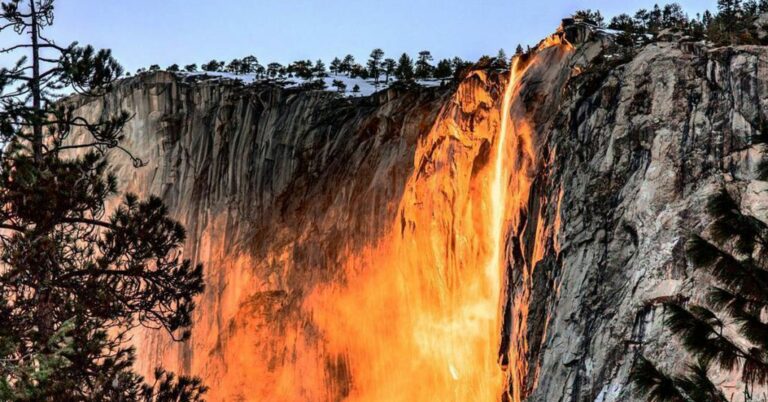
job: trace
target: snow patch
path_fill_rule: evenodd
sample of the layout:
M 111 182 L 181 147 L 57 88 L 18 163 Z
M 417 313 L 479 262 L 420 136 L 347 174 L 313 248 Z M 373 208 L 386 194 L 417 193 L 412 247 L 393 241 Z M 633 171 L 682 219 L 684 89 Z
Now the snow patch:
M 353 78 L 346 75 L 329 75 L 325 77 L 306 80 L 298 77 L 278 78 L 257 78 L 257 74 L 238 74 L 227 72 L 202 72 L 181 72 L 175 73 L 185 77 L 198 77 L 211 80 L 221 79 L 230 80 L 239 80 L 245 84 L 264 83 L 272 82 L 287 88 L 295 88 L 321 79 L 326 85 L 325 91 L 332 92 L 338 92 L 337 88 L 333 86 L 333 82 L 337 80 L 342 82 L 347 86 L 342 95 L 352 97 L 360 97 L 369 96 L 379 91 L 386 89 L 395 82 L 394 78 L 390 76 L 388 84 L 385 82 L 386 76 L 381 76 L 377 85 L 373 79 L 364 79 L 359 77 Z M 416 83 L 424 87 L 439 87 L 446 80 L 436 79 L 426 79 L 424 80 L 416 80 Z M 359 92 L 353 92 L 353 88 L 357 85 L 359 88 Z
M 604 28 L 598 28 L 597 31 L 603 33 L 614 36 L 616 36 L 620 35 L 624 33 L 624 31 L 612 29 Z

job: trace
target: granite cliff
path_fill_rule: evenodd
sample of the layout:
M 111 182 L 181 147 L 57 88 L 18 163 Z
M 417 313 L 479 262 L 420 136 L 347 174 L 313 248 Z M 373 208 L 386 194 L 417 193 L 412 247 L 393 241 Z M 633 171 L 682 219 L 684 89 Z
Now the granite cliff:
M 198 302 L 192 338 L 183 344 L 170 342 L 164 334 L 149 329 L 136 334 L 140 368 L 148 373 L 157 364 L 202 377 L 211 388 L 209 400 L 411 401 L 422 400 L 632 401 L 628 373 L 638 351 L 667 368 L 681 368 L 684 361 L 662 325 L 659 302 L 672 297 L 699 298 L 701 278 L 688 265 L 683 249 L 685 234 L 705 227 L 704 200 L 721 186 L 727 186 L 747 210 L 768 220 L 768 185 L 753 178 L 764 147 L 752 139 L 766 127 L 768 92 L 768 48 L 755 46 L 715 48 L 674 38 L 629 50 L 616 44 L 613 35 L 579 23 L 561 30 L 517 61 L 512 71 L 475 70 L 458 83 L 438 88 L 394 88 L 366 98 L 344 99 L 331 92 L 284 89 L 260 84 L 245 86 L 233 82 L 189 80 L 163 72 L 125 79 L 103 100 L 72 99 L 86 116 L 127 110 L 135 115 L 126 128 L 124 146 L 148 164 L 136 170 L 122 154 L 112 158 L 124 191 L 160 195 L 189 231 L 185 254 L 205 264 L 207 289 Z

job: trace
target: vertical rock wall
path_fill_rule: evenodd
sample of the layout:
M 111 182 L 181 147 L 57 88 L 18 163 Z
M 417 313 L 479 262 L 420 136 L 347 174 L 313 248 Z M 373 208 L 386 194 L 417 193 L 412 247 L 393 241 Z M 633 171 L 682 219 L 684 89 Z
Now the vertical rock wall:
M 700 298 L 705 281 L 689 268 L 682 250 L 685 234 L 705 227 L 704 201 L 721 186 L 727 186 L 756 216 L 766 216 L 766 185 L 752 179 L 763 147 L 752 140 L 765 126 L 768 97 L 768 51 L 761 47 L 715 48 L 676 42 L 658 42 L 626 54 L 608 35 L 583 27 L 572 27 L 547 40 L 527 60 L 511 110 L 502 110 L 505 75 L 476 71 L 455 88 L 388 91 L 362 100 L 344 100 L 326 92 L 300 92 L 261 86 L 246 88 L 226 82 L 188 82 L 162 73 L 125 80 L 103 101 L 78 100 L 83 114 L 94 116 L 123 109 L 133 113 L 124 145 L 149 165 L 135 170 L 122 155 L 114 155 L 115 168 L 125 191 L 161 195 L 190 232 L 185 253 L 206 266 L 206 293 L 199 299 L 192 340 L 175 345 L 160 333 L 146 331 L 137 336 L 141 370 L 148 371 L 156 364 L 202 376 L 211 388 L 209 400 L 415 400 L 430 395 L 442 400 L 497 399 L 515 394 L 530 401 L 635 401 L 626 380 L 635 355 L 642 351 L 666 368 L 681 368 L 682 359 L 662 327 L 660 301 L 670 297 Z M 525 169 L 525 197 L 510 177 L 507 200 L 523 204 L 504 219 L 503 269 L 493 286 L 481 275 L 491 247 L 483 241 L 488 224 L 489 163 L 504 113 L 509 113 L 516 130 L 529 129 L 531 169 Z M 509 151 L 504 171 L 518 171 L 522 156 Z M 495 364 L 498 350 L 509 366 L 504 375 Z M 500 302 L 489 302 L 488 290 L 498 285 Z

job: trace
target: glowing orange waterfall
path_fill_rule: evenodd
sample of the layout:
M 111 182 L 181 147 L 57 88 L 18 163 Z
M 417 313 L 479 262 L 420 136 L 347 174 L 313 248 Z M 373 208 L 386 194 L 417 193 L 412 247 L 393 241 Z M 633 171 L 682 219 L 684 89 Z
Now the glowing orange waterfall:
M 346 262 L 347 283 L 323 287 L 308 298 L 305 307 L 323 332 L 325 353 L 348 358 L 353 385 L 347 401 L 498 401 L 503 393 L 505 376 L 498 366 L 496 348 L 500 341 L 500 302 L 504 257 L 501 252 L 507 225 L 517 223 L 519 211 L 527 200 L 530 183 L 528 172 L 533 160 L 530 132 L 525 124 L 511 122 L 509 112 L 517 87 L 518 65 L 515 61 L 502 104 L 492 109 L 479 125 L 469 125 L 459 119 L 455 107 L 467 107 L 468 102 L 493 102 L 484 88 L 488 77 L 479 70 L 469 81 L 477 80 L 484 85 L 462 84 L 456 95 L 456 101 L 443 111 L 429 135 L 418 144 L 415 169 L 400 204 L 397 220 L 388 236 Z M 479 172 L 473 169 L 484 142 L 492 145 L 487 164 Z M 513 156 L 520 154 L 524 160 L 516 162 Z
M 524 71 L 519 71 L 519 58 L 516 57 L 510 70 L 510 77 L 504 100 L 502 124 L 499 136 L 501 145 L 497 148 L 496 174 L 493 185 L 492 197 L 495 225 L 491 236 L 498 248 L 488 268 L 500 272 L 506 261 L 505 256 L 501 254 L 501 245 L 505 241 L 502 230 L 508 228 L 519 229 L 522 215 L 527 207 L 532 179 L 530 178 L 536 155 L 533 146 L 532 132 L 525 118 L 513 118 L 512 101 L 517 92 L 518 78 Z M 525 326 L 527 321 L 528 305 L 520 289 L 510 289 L 513 295 L 512 317 L 517 318 L 512 324 L 511 340 L 514 344 L 509 350 L 509 383 L 511 384 L 508 397 L 514 402 L 518 402 L 522 400 L 528 366 L 525 354 L 527 351 Z M 513 269 L 526 271 L 526 266 L 514 266 Z M 540 243 L 537 234 L 536 244 Z
M 506 87 L 501 110 L 501 124 L 495 147 L 494 168 L 490 191 L 491 227 L 489 239 L 492 249 L 486 269 L 487 279 L 499 285 L 497 293 L 501 290 L 502 267 L 504 257 L 501 253 L 506 216 L 506 205 L 508 188 L 507 184 L 509 172 L 505 162 L 507 147 L 507 141 L 510 129 L 514 127 L 514 123 L 511 124 L 510 109 L 512 100 L 515 93 L 518 73 L 517 71 L 519 58 L 515 58 L 511 67 L 509 81 Z
M 505 156 L 516 154 L 510 153 L 507 137 L 511 138 L 513 142 L 513 150 L 518 151 L 522 145 L 525 153 L 517 152 L 517 154 L 531 161 L 534 156 L 530 147 L 530 141 L 524 142 L 525 138 L 517 137 L 516 125 L 511 116 L 511 104 L 517 87 L 519 58 L 515 58 L 511 67 L 509 81 L 506 88 L 503 105 L 501 110 L 502 116 L 494 167 L 494 175 L 491 189 L 492 221 L 490 241 L 494 248 L 486 270 L 488 276 L 495 278 L 500 285 L 504 279 L 502 268 L 506 257 L 501 253 L 503 240 L 503 231 L 506 226 L 508 209 L 513 209 L 513 213 L 517 215 L 527 200 L 527 194 L 521 194 L 522 189 L 528 192 L 527 163 L 520 163 L 516 165 L 524 169 L 516 169 L 514 177 L 510 177 L 508 165 L 505 161 Z M 519 402 L 521 398 L 520 393 L 526 368 L 524 362 L 524 356 L 519 356 L 517 349 L 511 348 L 509 358 L 513 365 L 510 373 L 512 387 L 510 396 L 514 402 Z M 518 191 L 512 193 L 511 205 L 507 205 L 507 195 L 510 189 L 510 185 L 514 185 Z M 524 336 L 524 334 L 513 334 L 513 338 L 517 336 Z M 522 134 L 530 134 L 528 129 Z M 497 292 L 501 297 L 501 287 Z

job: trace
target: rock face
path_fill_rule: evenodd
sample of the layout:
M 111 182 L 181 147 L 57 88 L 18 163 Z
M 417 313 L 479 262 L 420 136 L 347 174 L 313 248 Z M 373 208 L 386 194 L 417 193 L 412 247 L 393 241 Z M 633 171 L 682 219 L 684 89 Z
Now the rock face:
M 375 241 L 389 226 L 412 168 L 415 143 L 430 130 L 448 91 L 427 90 L 398 93 L 390 92 L 360 101 L 341 100 L 329 92 L 290 92 L 268 87 L 244 89 L 237 85 L 210 83 L 188 85 L 167 74 L 125 80 L 105 101 L 85 104 L 82 112 L 94 116 L 122 109 L 136 114 L 126 129 L 125 147 L 149 165 L 135 170 L 123 155 L 114 154 L 115 167 L 126 191 L 160 194 L 189 231 L 185 254 L 206 265 L 206 292 L 197 305 L 193 338 L 185 345 L 169 343 L 163 333 L 148 331 L 138 337 L 139 363 L 145 373 L 160 363 L 202 376 L 211 388 L 211 400 L 250 400 L 262 396 L 273 400 L 320 399 L 337 399 L 349 392 L 349 376 L 343 356 L 325 356 L 321 338 L 309 312 L 301 307 L 305 298 L 318 283 L 343 281 L 343 258 Z
M 626 380 L 636 353 L 641 352 L 668 368 L 683 369 L 685 362 L 678 346 L 663 329 L 658 302 L 670 297 L 701 298 L 707 279 L 696 276 L 686 261 L 683 248 L 686 233 L 702 233 L 708 220 L 703 208 L 708 197 L 724 185 L 742 201 L 743 206 L 765 219 L 766 183 L 755 181 L 753 171 L 763 152 L 762 145 L 751 145 L 765 127 L 768 80 L 765 47 L 708 49 L 663 42 L 646 46 L 625 62 L 611 62 L 607 55 L 595 58 L 566 87 L 569 92 L 554 119 L 540 125 L 549 144 L 558 148 L 558 160 L 549 180 L 562 183 L 560 251 L 545 268 L 541 282 L 552 281 L 555 296 L 545 290 L 538 301 L 550 297 L 546 328 L 538 356 L 538 381 L 529 401 L 635 401 Z M 590 47 L 589 43 L 576 51 L 574 57 Z
M 454 87 L 392 90 L 352 102 L 327 92 L 304 92 L 220 82 L 188 82 L 164 72 L 125 80 L 103 101 L 76 99 L 83 114 L 94 116 L 123 109 L 133 113 L 124 145 L 149 165 L 135 170 L 124 156 L 114 154 L 113 163 L 125 191 L 160 195 L 189 230 L 185 255 L 205 264 L 207 289 L 198 302 L 192 339 L 184 344 L 171 343 L 163 333 L 146 330 L 136 335 L 140 369 L 147 373 L 157 364 L 201 376 L 210 387 L 209 400 L 411 401 L 424 400 L 632 401 L 628 373 L 639 351 L 667 368 L 682 368 L 684 360 L 663 329 L 658 302 L 672 297 L 701 298 L 705 279 L 696 275 L 686 262 L 683 247 L 686 232 L 701 232 L 708 221 L 703 209 L 707 197 L 724 185 L 760 218 L 768 213 L 768 186 L 752 179 L 763 149 L 752 140 L 765 126 L 768 97 L 768 49 L 757 47 L 711 49 L 699 44 L 656 42 L 630 53 L 616 46 L 610 36 L 583 26 L 568 27 L 542 43 L 533 55 L 521 59 L 511 82 L 504 72 L 475 71 Z

